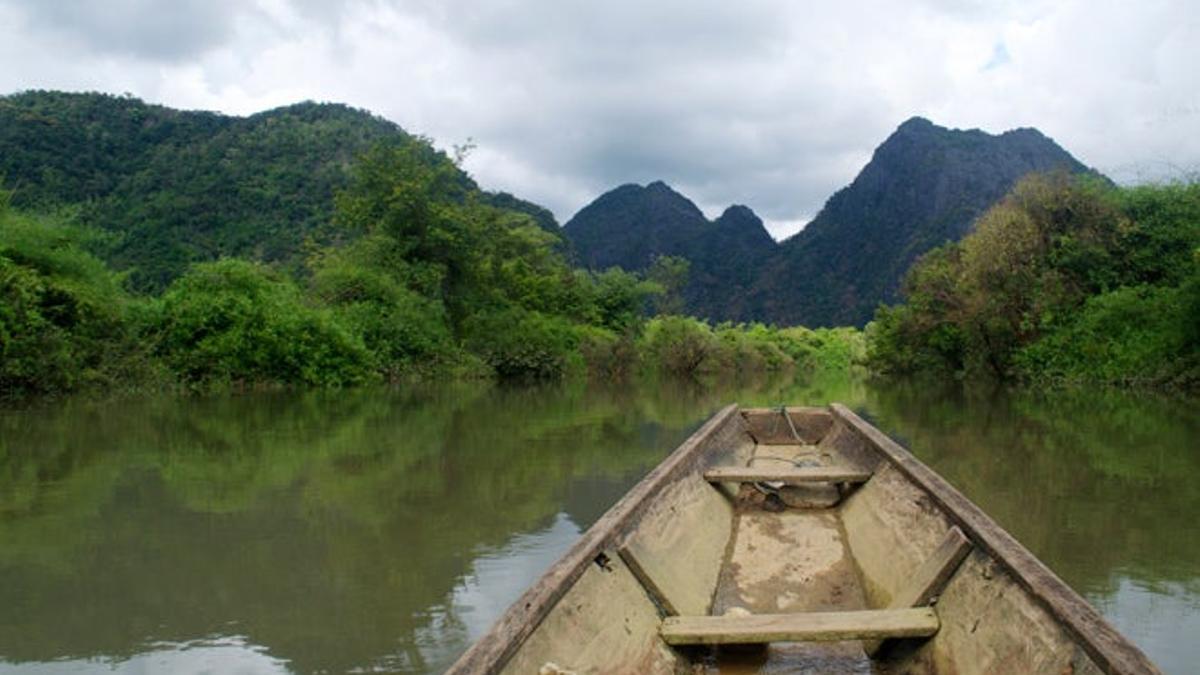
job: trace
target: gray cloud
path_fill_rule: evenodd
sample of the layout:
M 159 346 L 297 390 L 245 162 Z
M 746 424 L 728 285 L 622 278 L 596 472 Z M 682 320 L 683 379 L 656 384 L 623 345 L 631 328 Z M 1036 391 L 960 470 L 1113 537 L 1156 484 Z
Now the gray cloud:
M 156 60 L 175 61 L 195 56 L 224 43 L 232 36 L 232 19 L 238 7 L 236 0 L 223 1 L 205 0 L 173 0 L 166 2 L 154 0 L 36 0 L 29 2 L 4 0 L 4 4 L 20 9 L 29 29 L 57 35 L 91 51 L 106 54 L 120 54 Z
M 260 0 L 256 3 L 0 0 L 0 59 L 20 65 L 0 73 L 0 90 L 47 86 L 125 91 L 168 104 L 244 113 L 301 99 L 337 100 L 371 109 L 447 146 L 472 137 L 479 146 L 466 165 L 483 184 L 543 202 L 564 220 L 597 194 L 620 183 L 666 179 L 714 215 L 730 203 L 747 203 L 784 234 L 811 218 L 833 191 L 850 181 L 878 143 L 903 120 L 918 113 L 945 125 L 996 130 L 1036 125 L 1085 162 L 1123 178 L 1146 178 L 1200 166 L 1200 134 L 1195 134 L 1200 87 L 1200 13 L 1184 0 L 1137 6 L 1115 0 L 980 2 L 972 0 L 875 1 L 819 5 L 781 0 L 714 1 L 450 0 Z M 42 61 L 19 58 L 30 51 L 48 55 Z

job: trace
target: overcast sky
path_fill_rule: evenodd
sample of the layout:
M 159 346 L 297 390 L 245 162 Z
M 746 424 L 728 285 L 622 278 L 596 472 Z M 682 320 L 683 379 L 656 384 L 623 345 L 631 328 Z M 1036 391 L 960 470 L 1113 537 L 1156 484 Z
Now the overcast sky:
M 749 204 L 778 236 L 793 232 L 814 215 L 834 190 L 850 182 L 878 144 L 903 120 L 918 114 L 946 126 L 997 131 L 1035 125 L 1084 162 L 1125 183 L 1200 171 L 1200 4 L 1193 0 L 1014 2 L 943 0 L 814 3 L 791 0 L 589 0 L 0 0 L 0 94 L 35 88 L 129 93 L 165 105 L 245 114 L 305 99 L 342 102 L 371 110 L 447 148 L 472 138 L 477 145 L 465 166 L 486 188 L 507 190 L 550 207 L 562 222 L 600 193 L 621 183 L 666 180 L 714 216 L 730 203 Z

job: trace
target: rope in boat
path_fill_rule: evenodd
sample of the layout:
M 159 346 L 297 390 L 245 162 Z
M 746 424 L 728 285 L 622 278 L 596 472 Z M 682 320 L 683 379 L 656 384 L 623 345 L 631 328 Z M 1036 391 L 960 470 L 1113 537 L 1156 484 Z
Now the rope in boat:
M 753 485 L 760 493 L 771 495 L 777 495 L 783 486 L 782 482 L 777 483 L 766 481 L 757 481 Z M 786 405 L 780 405 L 779 411 L 781 416 L 786 422 L 794 440 L 802 444 L 803 442 L 790 417 L 787 412 Z M 754 461 L 763 460 L 771 460 L 788 463 L 798 468 L 806 465 L 800 460 L 792 460 L 780 457 L 756 457 Z M 774 435 L 778 429 L 778 418 L 773 423 L 771 435 Z

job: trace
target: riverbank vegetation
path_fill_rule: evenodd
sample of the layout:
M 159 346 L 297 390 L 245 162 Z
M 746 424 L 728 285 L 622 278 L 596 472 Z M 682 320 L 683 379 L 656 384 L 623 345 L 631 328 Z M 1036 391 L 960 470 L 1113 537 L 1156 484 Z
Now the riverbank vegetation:
M 910 271 L 904 283 L 905 303 L 880 309 L 867 331 L 869 366 L 885 374 L 940 373 L 964 377 L 1194 388 L 1200 384 L 1200 182 L 1119 188 L 1091 179 L 1052 174 L 1028 176 L 1003 200 L 980 218 L 972 235 L 927 253 Z
M 419 138 L 378 144 L 360 158 L 334 200 L 329 223 L 302 243 L 303 256 L 273 263 L 242 257 L 193 262 L 156 289 L 137 284 L 137 268 L 110 268 L 111 252 L 124 245 L 112 231 L 81 224 L 81 207 L 15 207 L 6 191 L 0 197 L 0 398 L 122 388 L 240 388 L 283 385 L 342 386 L 416 379 L 554 379 L 586 376 L 606 380 L 657 374 L 703 377 L 751 372 L 848 372 L 866 364 L 875 372 L 1195 387 L 1200 373 L 1200 185 L 1184 184 L 1122 188 L 1062 174 L 1031 176 L 980 218 L 972 235 L 924 255 L 906 277 L 904 304 L 881 308 L 867 330 L 711 323 L 678 314 L 689 265 L 682 259 L 662 258 L 645 273 L 578 270 L 562 237 L 528 209 L 479 190 L 452 160 Z
M 421 142 L 380 144 L 358 161 L 348 186 L 336 196 L 330 243 L 307 242 L 307 258 L 299 268 L 234 258 L 194 263 L 156 294 L 137 294 L 131 271 L 114 272 L 96 253 L 112 245 L 103 232 L 79 225 L 72 211 L 29 212 L 0 201 L 0 391 L 7 398 L 68 393 L 79 389 L 147 386 L 203 388 L 284 385 L 336 386 L 419 378 L 550 379 L 588 374 L 609 379 L 656 372 L 697 376 L 729 372 L 850 367 L 864 350 L 859 331 L 781 329 L 760 325 L 716 325 L 672 313 L 687 263 L 667 258 L 643 276 L 615 269 L 595 273 L 573 268 L 562 240 L 525 213 L 495 205 L 463 177 L 455 163 Z

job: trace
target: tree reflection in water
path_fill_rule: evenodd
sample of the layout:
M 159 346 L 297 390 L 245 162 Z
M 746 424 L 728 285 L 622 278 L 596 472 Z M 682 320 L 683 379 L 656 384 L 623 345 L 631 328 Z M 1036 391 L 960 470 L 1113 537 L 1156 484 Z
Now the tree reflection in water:
M 622 387 L 575 384 L 518 388 L 464 385 L 418 390 L 376 389 L 62 404 L 42 409 L 0 413 L 0 620 L 0 669 L 36 672 L 55 662 L 84 670 L 140 670 L 150 659 L 168 669 L 190 669 L 199 658 L 253 672 L 440 671 L 611 504 L 715 410 L 731 401 L 753 406 L 845 401 L 909 445 L 1106 613 L 1166 667 L 1196 661 L 1199 648 L 1182 633 L 1200 608 L 1200 542 L 1190 518 L 1200 510 L 1197 403 L 1110 392 L 979 392 L 918 383 L 883 385 L 829 377 L 741 382 L 647 382 Z

